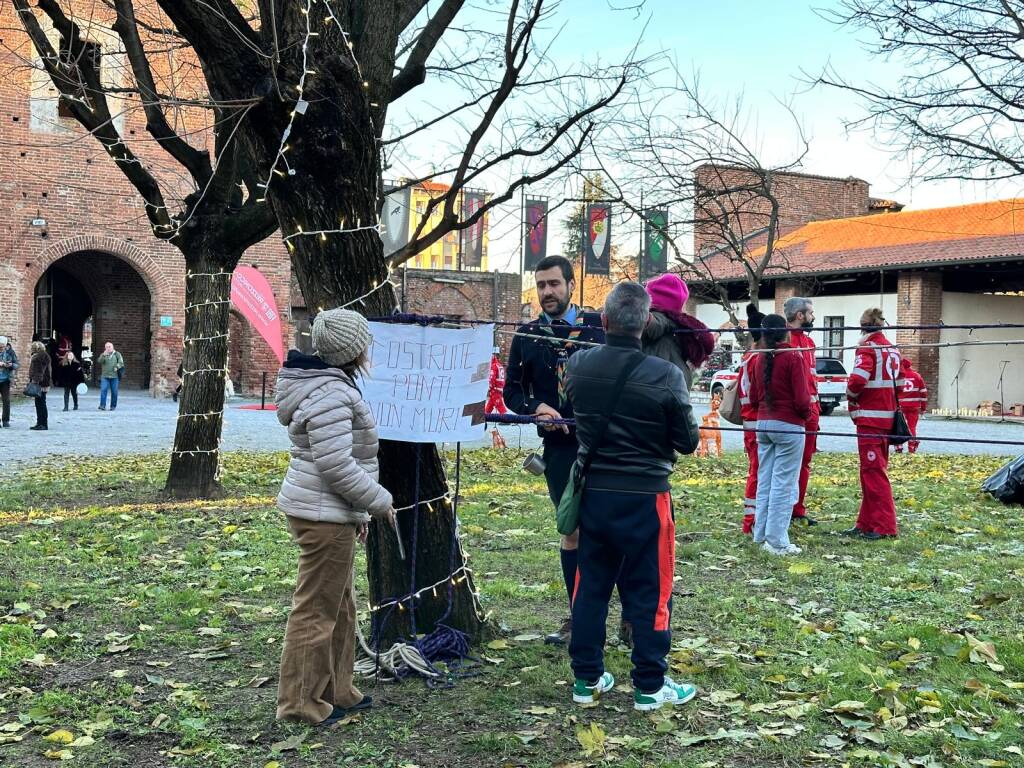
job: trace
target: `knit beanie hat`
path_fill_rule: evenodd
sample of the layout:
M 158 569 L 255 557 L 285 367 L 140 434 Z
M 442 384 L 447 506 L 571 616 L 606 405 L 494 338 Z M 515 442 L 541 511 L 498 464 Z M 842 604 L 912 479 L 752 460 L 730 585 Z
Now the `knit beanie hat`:
M 651 309 L 664 312 L 677 313 L 682 311 L 690 294 L 687 285 L 678 275 L 671 273 L 666 273 L 646 283 L 646 289 L 651 299 Z
M 312 343 L 320 358 L 329 365 L 339 367 L 356 359 L 366 350 L 370 343 L 371 337 L 367 321 L 363 316 L 356 312 L 339 308 L 320 312 L 315 317 L 311 331 Z

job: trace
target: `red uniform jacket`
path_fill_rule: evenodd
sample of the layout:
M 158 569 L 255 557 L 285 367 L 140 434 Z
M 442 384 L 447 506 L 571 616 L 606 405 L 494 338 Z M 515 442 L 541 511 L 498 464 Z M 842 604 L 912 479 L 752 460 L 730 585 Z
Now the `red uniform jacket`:
M 737 394 L 740 398 L 741 408 L 741 416 L 745 426 L 755 426 L 758 418 L 758 407 L 752 404 L 750 398 L 750 377 L 751 361 L 758 353 L 747 351 L 742 357 L 738 371 Z
M 903 386 L 900 396 L 900 403 L 905 411 L 922 411 L 926 409 L 928 398 L 928 391 L 922 376 L 917 371 L 905 366 L 902 373 Z
M 750 403 L 758 408 L 758 418 L 764 420 L 777 420 L 803 427 L 811 415 L 813 405 L 806 374 L 806 367 L 803 353 L 794 351 L 791 344 L 780 344 L 774 358 L 770 388 L 773 403 L 768 404 L 764 377 L 767 354 L 758 353 L 755 360 L 750 366 Z
M 877 331 L 862 338 L 857 349 L 854 368 L 849 377 L 847 392 L 850 415 L 857 426 L 877 430 L 881 434 L 889 434 L 892 428 L 896 405 L 896 381 L 899 377 L 900 367 L 900 354 L 881 332 Z
M 821 412 L 818 398 L 818 385 L 816 367 L 816 345 L 812 338 L 804 331 L 800 329 L 791 330 L 791 346 L 805 350 L 802 356 L 806 363 L 808 370 L 809 382 L 812 404 L 812 413 L 817 414 Z

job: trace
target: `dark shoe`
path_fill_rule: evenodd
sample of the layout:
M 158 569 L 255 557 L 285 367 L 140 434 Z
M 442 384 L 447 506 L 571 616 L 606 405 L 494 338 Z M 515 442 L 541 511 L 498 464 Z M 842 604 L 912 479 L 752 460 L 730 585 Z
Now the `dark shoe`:
M 36 425 L 29 428 L 31 430 L 39 431 L 48 430 L 48 427 L 45 425 Z
M 839 535 L 850 537 L 860 537 L 864 535 L 864 531 L 855 526 L 854 527 L 841 531 Z
M 803 515 L 801 516 L 793 516 L 791 519 L 792 522 L 799 525 L 809 526 L 813 526 L 818 525 L 818 521 L 815 519 L 807 515 Z
M 68 412 L 69 409 L 68 406 L 66 406 L 63 408 L 63 412 Z
M 104 406 L 100 406 L 99 405 L 98 410 L 105 411 L 106 409 L 106 407 Z
M 320 726 L 330 726 L 349 716 L 371 708 L 373 699 L 369 696 L 364 696 L 363 699 L 350 707 L 346 708 L 335 706 L 330 715 L 324 720 L 319 723 Z
M 633 631 L 631 623 L 623 619 L 620 624 L 618 637 L 620 644 L 626 648 L 632 649 L 634 644 L 633 639 Z
M 861 538 L 872 541 L 876 541 L 882 539 L 883 537 L 882 535 L 873 531 L 861 532 Z
M 116 406 L 111 406 L 109 410 L 111 411 L 116 410 Z
M 80 408 L 79 407 L 76 403 L 76 405 L 74 405 L 73 410 L 76 411 Z
M 546 636 L 544 639 L 545 644 L 558 645 L 567 645 L 571 639 L 572 625 L 571 617 L 565 620 L 559 630 Z

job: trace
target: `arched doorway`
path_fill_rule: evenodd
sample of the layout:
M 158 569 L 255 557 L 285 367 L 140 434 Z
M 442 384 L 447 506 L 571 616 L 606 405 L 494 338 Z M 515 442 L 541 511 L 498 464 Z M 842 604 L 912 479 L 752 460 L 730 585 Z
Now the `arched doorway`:
M 52 263 L 38 280 L 35 289 L 34 338 L 59 340 L 67 335 L 77 356 L 97 359 L 107 341 L 112 342 L 126 360 L 123 386 L 134 388 L 149 388 L 150 378 L 152 333 L 150 328 L 152 297 L 146 282 L 131 264 L 109 253 L 88 250 L 71 253 Z M 98 377 L 98 371 L 93 369 L 93 378 Z

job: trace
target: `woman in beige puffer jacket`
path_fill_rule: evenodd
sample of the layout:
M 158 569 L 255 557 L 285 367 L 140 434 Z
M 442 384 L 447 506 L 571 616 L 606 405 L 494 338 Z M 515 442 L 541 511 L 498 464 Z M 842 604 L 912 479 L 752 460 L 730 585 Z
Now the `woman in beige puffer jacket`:
M 378 437 L 373 417 L 354 379 L 366 362 L 370 336 L 366 319 L 354 312 L 337 309 L 319 313 L 312 327 L 312 340 L 318 356 L 307 356 L 292 350 L 278 377 L 275 396 L 279 421 L 287 427 L 292 446 L 291 459 L 277 502 L 300 549 L 298 576 L 282 654 L 276 717 L 328 725 L 373 703 L 353 685 L 356 610 L 352 590 L 353 564 L 356 540 L 364 544 L 370 515 L 393 521 L 392 495 L 378 483 Z

